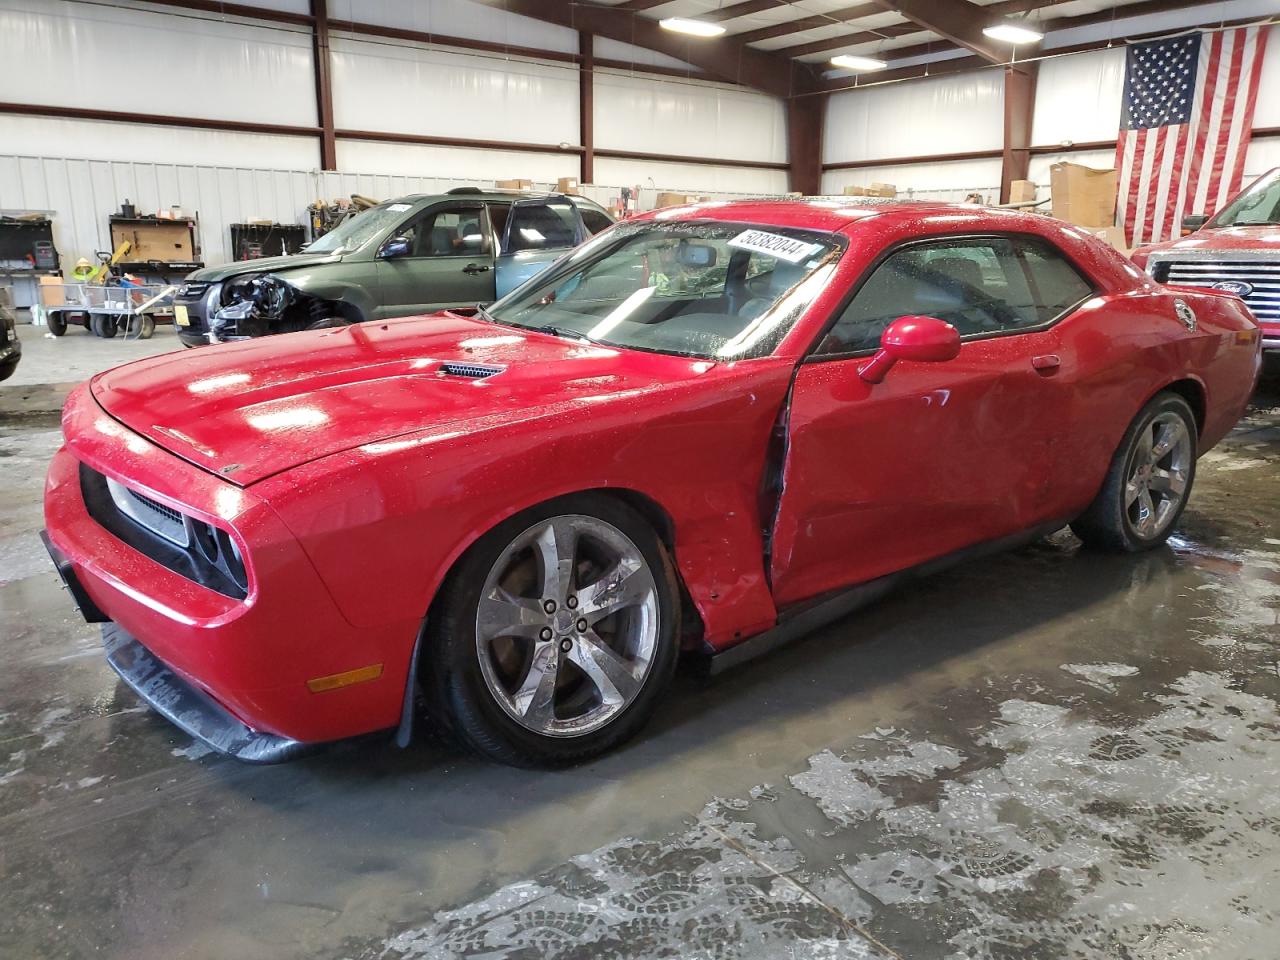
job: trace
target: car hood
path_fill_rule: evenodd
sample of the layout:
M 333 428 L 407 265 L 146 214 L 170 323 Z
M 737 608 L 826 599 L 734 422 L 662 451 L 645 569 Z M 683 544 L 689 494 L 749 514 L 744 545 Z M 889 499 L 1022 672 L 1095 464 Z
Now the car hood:
M 1280 260 L 1280 225 L 1261 225 L 1210 229 L 1202 229 L 1179 239 L 1142 247 L 1133 252 L 1146 256 L 1184 253 L 1189 251 L 1226 253 L 1244 251 L 1271 252 Z
M 311 254 L 301 253 L 296 255 L 263 258 L 241 261 L 200 269 L 190 274 L 188 280 L 206 282 L 218 281 L 250 273 L 272 273 L 321 264 L 337 262 L 342 259 L 340 254 Z
M 627 396 L 699 375 L 715 365 L 711 362 L 604 347 L 444 313 L 276 336 L 140 360 L 96 376 L 90 385 L 95 399 L 108 414 L 132 430 L 190 462 L 244 486 L 305 463 L 366 444 L 444 425 L 534 418 L 557 409 L 580 406 L 585 416 L 592 401 Z

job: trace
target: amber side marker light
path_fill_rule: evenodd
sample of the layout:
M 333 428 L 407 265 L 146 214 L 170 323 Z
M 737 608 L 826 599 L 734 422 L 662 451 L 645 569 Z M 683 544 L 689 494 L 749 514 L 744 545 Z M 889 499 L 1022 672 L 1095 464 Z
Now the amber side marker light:
M 306 682 L 309 690 L 314 693 L 326 692 L 348 686 L 377 679 L 383 674 L 383 663 L 377 663 L 349 671 L 328 676 L 310 679 Z

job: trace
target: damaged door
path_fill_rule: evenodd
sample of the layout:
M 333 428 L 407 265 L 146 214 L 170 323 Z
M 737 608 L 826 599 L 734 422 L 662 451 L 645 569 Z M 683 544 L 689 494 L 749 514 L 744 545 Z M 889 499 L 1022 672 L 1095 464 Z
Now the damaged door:
M 525 281 L 539 273 L 589 236 L 577 208 L 565 197 L 520 200 L 511 205 L 503 231 L 501 252 L 497 260 L 496 296 L 502 297 Z
M 379 318 L 410 315 L 491 302 L 494 298 L 494 256 L 487 210 L 483 203 L 459 201 L 436 205 L 425 210 L 384 243 L 378 253 L 377 278 L 381 295 Z
M 797 372 L 790 405 L 784 483 L 771 544 L 771 575 L 776 604 L 782 606 L 891 573 L 1038 525 L 1060 506 L 1058 478 L 1071 443 L 1057 443 L 1071 435 L 1070 404 L 1075 365 L 1062 362 L 1058 321 L 1092 293 L 1092 287 L 1060 257 L 1043 250 L 1039 267 L 1030 268 L 1027 244 L 1012 238 L 952 238 L 904 245 L 876 265 L 822 342 Z M 956 359 L 939 362 L 897 361 L 879 383 L 861 375 L 888 325 L 905 316 L 932 316 L 955 326 L 964 342 Z M 1059 282 L 1037 286 L 1035 270 L 1052 272 Z

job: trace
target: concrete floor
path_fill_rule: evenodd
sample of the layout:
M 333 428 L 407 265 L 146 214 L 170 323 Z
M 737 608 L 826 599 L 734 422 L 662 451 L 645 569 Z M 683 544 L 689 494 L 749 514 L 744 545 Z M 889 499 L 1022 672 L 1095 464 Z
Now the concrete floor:
M 1195 494 L 1171 546 L 1137 558 L 1084 555 L 1069 534 L 940 574 L 777 654 L 708 682 L 682 674 L 653 725 L 629 748 L 580 769 L 556 773 L 517 771 L 460 759 L 428 739 L 403 752 L 378 741 L 353 742 L 287 765 L 259 769 L 214 757 L 141 706 L 104 665 L 94 629 L 77 620 L 36 539 L 43 466 L 57 442 L 56 387 L 0 386 L 0 957 L 31 958 L 652 958 L 1075 958 L 1273 958 L 1280 900 L 1280 378 L 1274 371 L 1246 422 L 1201 464 Z M 84 338 L 88 359 L 72 359 L 71 338 L 56 347 L 61 370 L 96 364 L 112 346 Z

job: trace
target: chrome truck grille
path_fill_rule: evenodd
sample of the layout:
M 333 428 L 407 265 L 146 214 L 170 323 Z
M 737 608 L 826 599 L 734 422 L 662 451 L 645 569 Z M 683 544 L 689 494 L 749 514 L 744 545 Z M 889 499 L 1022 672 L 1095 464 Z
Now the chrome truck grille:
M 1200 260 L 1169 260 L 1156 265 L 1155 279 L 1167 283 L 1220 289 L 1239 294 L 1259 321 L 1271 323 L 1280 322 L 1280 251 L 1277 260 L 1272 262 L 1256 261 Z

